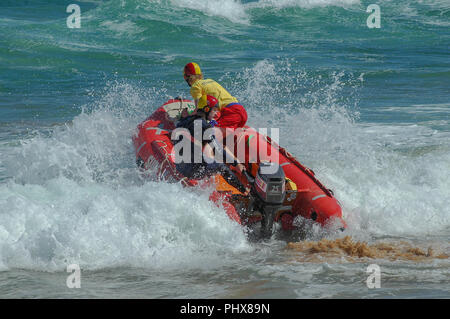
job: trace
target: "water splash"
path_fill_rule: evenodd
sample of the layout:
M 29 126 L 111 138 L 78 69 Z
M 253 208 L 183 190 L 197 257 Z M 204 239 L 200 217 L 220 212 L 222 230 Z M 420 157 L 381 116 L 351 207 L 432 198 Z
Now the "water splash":
M 449 198 L 446 194 L 450 188 L 449 145 L 442 134 L 430 134 L 414 127 L 407 131 L 404 126 L 388 125 L 389 130 L 395 130 L 412 149 L 421 146 L 415 142 L 426 137 L 428 145 L 435 142 L 436 146 L 424 153 L 399 151 L 397 145 L 389 143 L 385 135 L 387 131 L 386 125 L 359 123 L 359 90 L 364 84 L 364 75 L 340 72 L 320 73 L 309 72 L 288 60 L 275 61 L 263 60 L 232 78 L 228 74 L 220 78 L 236 95 L 249 112 L 249 124 L 259 127 L 280 127 L 280 143 L 305 164 L 313 169 L 321 181 L 334 190 L 344 209 L 344 216 L 349 222 L 349 228 L 355 231 L 381 235 L 404 234 L 425 235 L 446 230 L 450 222 L 448 212 Z
M 38 134 L 24 141 L 12 150 L 5 167 L 10 179 L 5 183 L 0 184 L 0 267 L 34 269 L 46 271 L 62 271 L 69 263 L 75 263 L 86 269 L 124 266 L 163 269 L 223 265 L 223 256 L 251 249 L 240 226 L 230 220 L 222 210 L 214 206 L 208 199 L 208 194 L 185 189 L 179 184 L 170 184 L 143 179 L 135 164 L 134 151 L 131 139 L 139 122 L 146 118 L 156 99 L 149 90 L 124 83 L 111 83 L 94 103 L 85 107 L 82 113 L 74 118 L 72 123 L 54 128 L 48 135 Z M 166 94 L 163 90 L 157 92 L 160 98 Z

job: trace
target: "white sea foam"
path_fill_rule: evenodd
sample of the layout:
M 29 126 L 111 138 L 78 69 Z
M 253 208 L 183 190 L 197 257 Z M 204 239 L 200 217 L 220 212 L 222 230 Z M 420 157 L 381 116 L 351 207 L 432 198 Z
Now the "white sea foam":
M 256 8 L 275 8 L 298 7 L 307 9 L 317 7 L 326 7 L 331 6 L 346 7 L 352 5 L 359 4 L 360 0 L 261 0 L 254 2 L 243 3 L 238 0 L 209 0 L 205 1 L 185 0 L 171 0 L 172 4 L 178 7 L 201 11 L 205 14 L 211 16 L 216 16 L 225 18 L 235 23 L 249 24 L 251 15 L 249 11 Z
M 184 8 L 187 8 L 200 11 L 207 15 L 212 16 L 216 16 L 225 18 L 233 22 L 237 23 L 248 24 L 249 18 L 245 10 L 245 6 L 240 1 L 236 0 L 210 0 L 206 1 L 186 0 L 172 0 L 172 3 L 177 6 Z
M 187 191 L 177 184 L 150 182 L 140 185 L 116 188 L 100 183 L 81 183 L 59 176 L 39 185 L 33 184 L 23 185 L 11 182 L 0 185 L 0 260 L 4 267 L 35 269 L 46 271 L 62 270 L 69 264 L 75 263 L 86 269 L 128 266 L 162 269 L 194 267 L 195 268 L 212 267 L 216 264 L 222 265 L 222 255 L 248 249 L 244 234 L 238 225 L 232 222 L 223 211 L 208 201 L 207 196 Z
M 104 27 L 111 31 L 113 31 L 118 37 L 122 37 L 125 35 L 129 35 L 127 36 L 134 35 L 140 33 L 144 31 L 144 29 L 140 28 L 134 23 L 130 21 L 105 21 L 100 24 L 101 27 Z
M 280 8 L 293 7 L 308 8 L 306 9 L 317 7 L 324 7 L 333 6 L 344 7 L 352 5 L 359 4 L 361 0 L 260 0 L 255 3 L 250 3 L 249 6 L 254 7 L 269 7 Z

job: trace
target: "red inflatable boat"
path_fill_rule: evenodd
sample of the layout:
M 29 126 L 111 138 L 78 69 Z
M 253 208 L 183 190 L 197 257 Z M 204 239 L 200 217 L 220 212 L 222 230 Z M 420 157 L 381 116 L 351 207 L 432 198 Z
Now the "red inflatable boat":
M 153 170 L 159 179 L 171 182 L 180 182 L 186 186 L 209 187 L 213 189 L 210 199 L 219 206 L 223 207 L 230 218 L 243 225 L 250 226 L 257 224 L 261 224 L 261 231 L 264 236 L 271 236 L 273 223 L 280 223 L 283 230 L 290 231 L 296 228 L 293 222 L 298 215 L 311 220 L 323 226 L 334 225 L 342 229 L 346 227 L 342 217 L 342 209 L 331 191 L 324 186 L 315 176 L 314 172 L 300 163 L 294 156 L 274 142 L 267 136 L 248 126 L 231 132 L 224 132 L 224 140 L 232 135 L 231 139 L 234 143 L 233 150 L 237 158 L 246 165 L 247 170 L 245 174 L 241 174 L 230 165 L 231 169 L 246 188 L 247 193 L 232 185 L 222 176 L 218 174 L 212 177 L 201 180 L 188 179 L 178 172 L 175 165 L 174 147 L 171 139 L 171 135 L 184 109 L 189 112 L 196 108 L 191 100 L 172 99 L 160 107 L 149 117 L 137 126 L 137 132 L 133 139 L 136 152 L 136 164 L 144 170 Z M 271 165 L 279 167 L 272 169 L 272 174 L 264 174 L 263 168 Z

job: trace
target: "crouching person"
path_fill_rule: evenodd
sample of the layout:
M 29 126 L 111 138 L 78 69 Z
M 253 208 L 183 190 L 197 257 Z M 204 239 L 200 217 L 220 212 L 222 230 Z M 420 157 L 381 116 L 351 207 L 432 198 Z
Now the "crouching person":
M 213 131 L 212 126 L 206 119 L 206 113 L 201 109 L 193 114 L 182 118 L 177 124 L 177 129 L 181 129 L 175 135 L 174 148 L 176 159 L 176 168 L 183 176 L 193 179 L 202 179 L 218 173 L 228 176 L 234 175 L 223 161 L 217 161 L 215 158 L 215 153 L 220 152 L 223 156 L 224 160 L 234 166 L 237 166 L 238 170 L 242 172 L 244 166 L 238 162 L 231 152 L 217 142 L 213 133 L 205 137 L 205 131 L 209 129 L 209 133 Z M 211 105 L 217 105 L 217 100 L 213 97 L 209 97 L 208 103 Z

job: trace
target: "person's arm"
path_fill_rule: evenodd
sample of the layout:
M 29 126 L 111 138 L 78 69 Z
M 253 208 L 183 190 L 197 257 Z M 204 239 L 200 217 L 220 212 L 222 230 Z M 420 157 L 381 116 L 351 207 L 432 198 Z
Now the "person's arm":
M 234 155 L 224 144 L 223 148 L 223 152 L 225 156 L 226 162 L 233 162 L 234 166 L 235 165 L 239 164 L 236 157 Z
M 221 151 L 224 157 L 225 163 L 230 163 L 234 166 L 236 166 L 241 173 L 245 170 L 245 166 L 238 161 L 238 160 L 230 150 L 226 146 L 220 145 L 217 141 L 213 135 L 211 142 L 207 144 L 209 146 L 208 153 L 212 155 L 212 148 L 213 148 L 217 151 Z
M 245 166 L 241 163 L 238 160 L 234 155 L 229 149 L 228 147 L 224 146 L 223 147 L 224 153 L 229 156 L 225 158 L 227 158 L 232 159 L 234 164 L 238 170 L 242 173 L 245 169 Z
M 199 83 L 199 80 L 192 85 L 192 86 L 190 90 L 191 95 L 194 101 L 196 107 L 197 107 L 199 99 L 201 98 L 202 94 L 202 89 Z
M 226 157 L 226 159 L 228 154 L 228 158 L 232 158 L 234 162 L 232 165 L 235 166 L 241 175 L 244 175 L 244 171 L 246 170 L 244 165 L 238 161 L 238 160 L 230 150 L 225 146 L 223 146 L 223 150 Z M 248 195 L 250 192 L 251 188 L 249 184 L 250 183 L 246 178 L 246 183 L 243 183 L 245 190 L 244 195 Z

